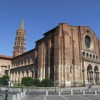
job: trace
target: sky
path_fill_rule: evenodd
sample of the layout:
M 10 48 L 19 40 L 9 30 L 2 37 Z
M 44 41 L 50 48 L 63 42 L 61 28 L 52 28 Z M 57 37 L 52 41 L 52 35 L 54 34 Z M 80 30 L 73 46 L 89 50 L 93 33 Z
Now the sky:
M 26 39 L 26 51 L 28 51 L 34 48 L 35 48 L 35 41 L 36 41 L 42 38 L 44 33 L 59 25 L 59 23 L 63 23 L 62 22 L 66 23 L 70 25 L 79 26 L 89 26 L 94 32 L 99 39 L 100 39 L 100 0 L 0 0 L 0 54 L 5 55 L 12 56 L 13 49 L 16 35 L 16 31 L 20 26 L 22 18 L 24 18 L 24 27 L 27 32 Z

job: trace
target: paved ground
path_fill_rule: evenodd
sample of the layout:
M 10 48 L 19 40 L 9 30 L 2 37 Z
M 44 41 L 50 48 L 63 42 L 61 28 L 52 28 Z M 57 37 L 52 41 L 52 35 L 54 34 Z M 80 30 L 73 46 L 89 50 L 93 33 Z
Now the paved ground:
M 100 100 L 100 95 L 72 95 L 74 96 L 69 95 L 65 96 L 67 95 L 56 96 L 58 95 L 53 96 L 55 95 L 46 96 L 43 96 L 39 95 L 41 96 L 27 95 L 26 97 L 21 100 Z
M 20 100 L 100 100 L 100 95 L 66 95 L 68 96 L 64 95 L 59 96 L 57 95 L 51 95 L 47 96 L 43 95 L 35 95 L 29 94 L 31 95 L 28 95 Z M 12 100 L 12 95 L 9 95 L 8 100 Z M 0 100 L 4 100 L 4 99 L 0 97 Z
M 97 91 L 99 87 L 99 90 L 100 88 L 100 85 L 96 86 L 92 86 L 92 89 L 90 90 L 89 91 L 88 87 L 81 87 L 67 88 L 58 88 L 56 89 L 57 91 L 55 92 L 55 89 L 44 89 L 38 90 L 40 89 L 33 90 L 35 89 L 30 89 L 27 93 L 26 91 L 26 95 L 25 97 L 20 99 L 21 100 L 100 100 L 100 90 L 99 91 L 98 90 L 96 95 L 95 92 L 96 89 Z M 8 96 L 8 100 L 12 100 L 12 96 L 15 94 L 18 94 L 14 92 L 9 93 L 11 92 L 9 92 Z M 2 97 L 2 96 L 5 97 L 5 95 L 4 93 L 1 97 L 0 95 L 0 100 L 4 100 Z M 80 89 L 85 90 L 85 95 L 83 95 L 83 93 L 84 92 L 80 91 Z M 59 91 L 61 91 L 61 95 L 59 97 L 58 92 Z M 46 96 L 46 92 L 47 90 L 49 91 L 48 94 L 48 96 Z M 71 88 L 73 91 L 73 95 L 71 95 Z
M 48 96 L 46 96 L 45 91 L 47 90 L 45 90 L 41 92 L 37 91 L 39 92 L 33 91 L 35 92 L 28 92 L 25 98 L 21 99 L 24 100 L 100 100 L 100 91 L 96 93 L 98 94 L 96 96 L 95 91 L 96 90 L 99 88 L 100 88 L 100 86 L 92 86 L 92 89 L 90 90 L 89 91 L 88 87 L 79 87 L 67 88 L 63 88 L 57 89 L 57 90 L 56 94 L 55 91 L 49 90 L 51 92 L 48 92 Z M 83 95 L 83 93 L 79 91 L 81 90 L 79 89 L 85 90 L 85 95 Z M 63 92 L 61 94 L 59 97 L 58 92 L 59 90 Z M 71 88 L 73 91 L 73 95 L 71 95 L 71 91 L 70 93 Z

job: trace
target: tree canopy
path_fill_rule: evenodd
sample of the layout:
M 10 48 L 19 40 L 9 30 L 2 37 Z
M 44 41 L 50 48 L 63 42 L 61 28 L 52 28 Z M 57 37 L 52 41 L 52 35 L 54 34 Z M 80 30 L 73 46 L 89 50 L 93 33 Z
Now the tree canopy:
M 32 84 L 32 78 L 30 77 L 23 77 L 22 80 L 21 84 L 24 84 L 26 86 L 31 86 Z

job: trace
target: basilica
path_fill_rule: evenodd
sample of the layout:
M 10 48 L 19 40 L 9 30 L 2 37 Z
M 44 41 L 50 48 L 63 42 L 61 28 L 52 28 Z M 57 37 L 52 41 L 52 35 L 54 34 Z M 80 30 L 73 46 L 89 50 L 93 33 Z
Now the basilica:
M 0 55 L 0 76 L 7 75 L 9 75 L 10 79 L 11 82 L 22 81 L 20 80 L 24 77 L 28 77 L 36 78 L 40 79 L 40 81 L 46 78 L 50 79 L 54 82 L 55 86 L 60 86 L 64 87 L 73 86 L 78 86 L 87 85 L 89 81 L 93 84 L 100 84 L 100 41 L 96 36 L 96 35 L 90 27 L 86 26 L 75 26 L 69 25 L 66 23 L 59 23 L 56 27 L 52 29 L 47 32 L 43 33 L 43 38 L 39 39 L 40 40 L 35 41 L 36 44 L 34 49 L 31 50 L 26 52 L 26 31 L 24 28 L 24 23 L 23 18 L 21 24 L 19 28 L 16 32 L 13 54 L 12 56 Z

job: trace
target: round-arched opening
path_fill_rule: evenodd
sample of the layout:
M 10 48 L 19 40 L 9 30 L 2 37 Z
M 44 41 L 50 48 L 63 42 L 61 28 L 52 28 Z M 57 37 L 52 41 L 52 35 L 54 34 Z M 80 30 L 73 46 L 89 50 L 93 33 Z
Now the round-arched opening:
M 90 54 L 86 53 L 86 57 L 90 56 L 88 55 Z
M 84 40 L 86 47 L 90 50 L 92 50 L 94 45 L 93 42 L 92 38 L 87 34 L 84 36 Z
M 92 58 L 92 54 L 90 54 L 90 58 Z
M 95 66 L 94 69 L 94 71 L 98 71 L 98 66 Z
M 98 66 L 95 66 L 94 69 L 94 79 L 96 84 L 100 83 L 99 82 L 99 74 L 98 70 L 99 72 Z
M 96 54 L 96 59 L 98 59 L 98 56 Z
M 88 82 L 94 83 L 93 82 L 93 75 L 92 66 L 90 65 L 88 65 L 87 70 L 87 78 Z
M 87 71 L 92 71 L 92 67 L 93 66 L 89 65 L 88 64 Z
M 85 43 L 88 49 L 89 47 L 90 49 L 91 43 L 91 39 L 87 34 L 85 37 Z
M 83 52 L 83 56 L 85 56 L 85 52 Z
M 93 59 L 95 59 L 95 55 L 93 55 Z
M 72 74 L 72 66 L 70 66 L 70 74 Z

